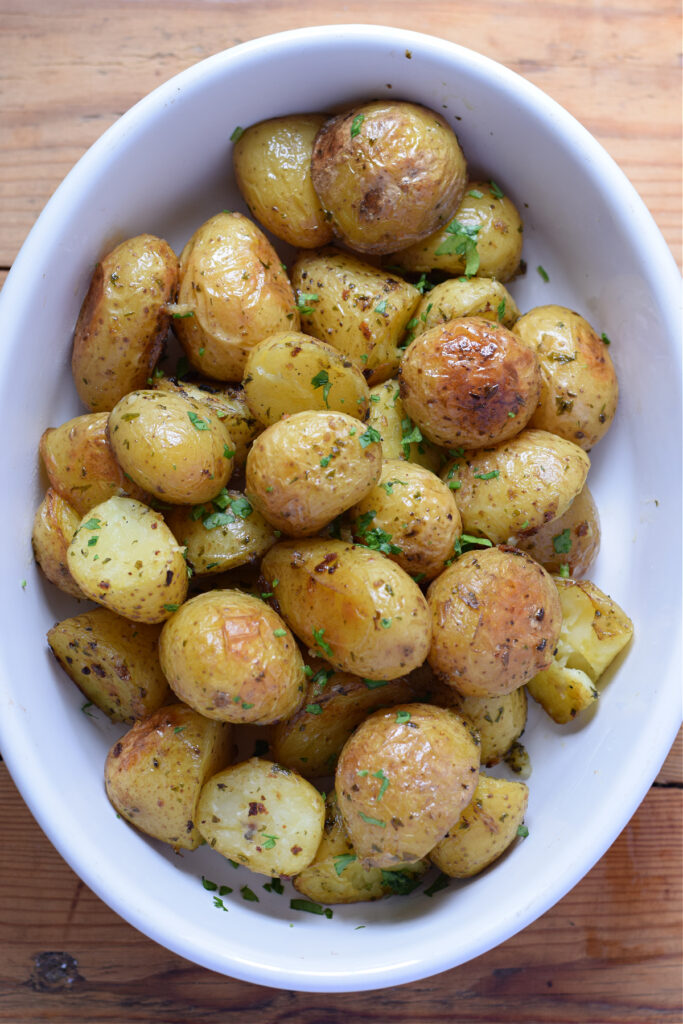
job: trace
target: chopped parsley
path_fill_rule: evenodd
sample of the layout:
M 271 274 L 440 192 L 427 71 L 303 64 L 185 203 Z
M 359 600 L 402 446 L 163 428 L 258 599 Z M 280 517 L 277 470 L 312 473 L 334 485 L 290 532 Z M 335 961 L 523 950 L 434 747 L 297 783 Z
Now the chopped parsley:
M 365 814 L 363 811 L 358 811 L 359 815 L 362 820 L 366 823 L 372 825 L 384 828 L 386 827 L 386 822 L 380 819 L 374 818 Z
M 556 554 L 566 554 L 571 551 L 572 543 L 570 528 L 564 528 L 562 532 L 552 537 L 553 548 Z
M 264 832 L 260 834 L 265 838 L 266 842 L 263 843 L 262 846 L 264 850 L 269 850 L 275 848 L 277 841 L 280 837 L 268 834 Z
M 496 469 L 485 473 L 473 473 L 474 478 L 480 479 L 485 481 L 496 478 L 500 475 L 500 471 Z
M 333 915 L 332 909 L 328 907 L 324 907 L 317 903 L 306 899 L 290 899 L 290 908 L 294 910 L 311 913 L 331 919 Z
M 235 142 L 239 140 L 244 133 L 244 129 L 237 125 L 230 136 L 230 141 Z
M 381 781 L 380 789 L 377 797 L 377 801 L 380 801 L 390 784 L 390 780 L 387 778 L 382 769 L 380 769 L 376 772 L 372 773 L 372 777 Z
M 455 219 L 450 222 L 445 231 L 448 236 L 435 251 L 435 255 L 458 255 L 465 258 L 465 274 L 468 278 L 475 275 L 479 269 L 480 260 L 477 248 L 477 239 L 479 227 L 464 225 Z
M 177 604 L 171 603 L 163 604 L 163 608 L 167 611 L 172 613 L 177 611 L 181 607 Z
M 548 283 L 550 279 L 548 274 L 542 265 L 538 265 L 536 269 L 539 275 L 544 282 Z
M 502 322 L 504 318 L 506 309 L 506 301 L 504 297 L 498 305 L 497 310 L 497 318 L 498 322 Z
M 208 431 L 210 427 L 209 421 L 202 419 L 195 411 L 188 411 L 188 417 L 195 428 L 200 431 Z
M 401 445 L 403 449 L 404 457 L 407 461 L 410 456 L 410 445 L 413 443 L 418 443 L 422 442 L 423 438 L 422 434 L 418 426 L 414 424 L 410 418 L 407 417 L 402 419 L 401 423 L 402 435 Z
M 569 570 L 569 566 L 567 563 L 563 563 L 560 567 L 559 574 L 561 578 L 569 578 L 570 574 Z
M 602 332 L 600 336 L 603 343 L 608 346 L 611 344 L 611 341 L 604 331 Z
M 382 315 L 386 315 L 387 299 L 382 299 L 375 308 L 374 312 Z
M 406 871 L 394 871 L 381 869 L 381 881 L 382 885 L 389 888 L 393 894 L 400 895 L 407 895 L 417 888 L 421 880 L 419 877 L 412 875 Z
M 399 485 L 407 486 L 407 482 L 396 479 L 388 481 L 386 481 L 380 484 L 383 490 L 390 496 L 393 492 L 394 486 Z
M 230 448 L 227 444 L 224 444 L 223 453 L 223 457 L 228 460 L 233 459 L 236 453 L 235 450 Z
M 428 888 L 424 890 L 424 894 L 429 897 L 432 897 L 433 895 L 449 886 L 449 878 L 444 873 L 440 873 L 436 879 Z
M 286 636 L 286 629 L 282 628 L 278 628 L 273 631 L 273 635 L 276 637 L 281 637 Z
M 399 724 L 405 724 L 411 720 L 411 713 L 404 710 L 399 710 L 396 715 L 396 722 Z
M 307 293 L 303 292 L 298 295 L 296 303 L 296 307 L 299 312 L 305 315 L 314 312 L 314 308 L 308 304 L 320 301 L 319 300 L 319 295 L 314 293 Z
M 273 877 L 270 882 L 265 883 L 263 886 L 264 890 L 269 892 L 273 892 L 280 895 L 284 893 L 284 887 L 279 877 Z
M 82 525 L 81 529 L 93 530 L 101 528 L 101 521 L 97 518 L 92 518 Z
M 380 434 L 374 427 L 368 427 L 364 433 L 358 438 L 362 448 L 366 448 L 371 444 L 381 442 L 382 439 Z
M 491 180 L 489 182 L 490 190 L 492 194 L 495 198 L 500 199 L 504 198 L 504 193 L 496 183 L 495 181 Z
M 259 898 L 249 887 L 245 885 L 240 889 L 240 893 L 243 899 L 250 902 L 259 902 Z
M 380 622 L 382 628 L 387 629 L 391 627 L 392 623 L 392 619 L 390 618 L 382 618 Z
M 342 854 L 334 857 L 334 870 L 339 877 L 347 867 L 352 863 L 357 860 L 357 854 Z
M 329 379 L 329 373 L 325 370 L 321 370 L 311 379 L 311 383 L 314 389 L 322 388 L 323 398 L 326 408 L 329 408 L 328 399 L 329 393 L 332 385 Z
M 520 824 L 517 830 L 517 836 L 524 838 L 528 837 L 529 831 L 526 825 Z
M 363 678 L 363 682 L 368 689 L 373 689 L 386 686 L 389 682 L 386 680 L 376 680 L 365 678 Z
M 473 198 L 477 199 L 481 199 L 485 196 L 480 190 L 476 189 L 472 189 L 468 191 L 467 195 Z
M 333 655 L 332 649 L 329 643 L 323 639 L 323 637 L 325 631 L 323 627 L 318 629 L 313 629 L 313 635 L 315 643 L 320 649 L 324 653 L 329 656 Z
M 363 122 L 365 118 L 364 114 L 360 113 L 355 116 L 353 120 L 351 125 L 350 134 L 351 138 L 355 138 L 360 132 L 361 127 Z
M 320 704 L 316 703 L 305 705 L 305 711 L 310 714 L 317 715 L 322 714 L 323 710 Z

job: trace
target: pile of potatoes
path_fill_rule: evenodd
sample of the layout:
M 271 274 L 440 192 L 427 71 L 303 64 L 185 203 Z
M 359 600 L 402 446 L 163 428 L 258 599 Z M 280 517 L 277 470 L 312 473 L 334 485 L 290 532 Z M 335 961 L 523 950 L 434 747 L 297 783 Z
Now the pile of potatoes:
M 72 364 L 76 389 L 87 411 L 42 435 L 39 452 L 50 485 L 33 523 L 34 555 L 48 579 L 67 594 L 96 604 L 50 629 L 48 645 L 87 699 L 129 730 L 112 744 L 105 766 L 106 793 L 119 814 L 147 834 L 186 851 L 203 844 L 262 875 L 291 877 L 304 896 L 326 903 L 353 902 L 411 890 L 432 863 L 453 878 L 477 874 L 526 832 L 527 784 L 482 771 L 502 761 L 519 768 L 529 693 L 558 722 L 568 722 L 597 699 L 596 681 L 630 638 L 633 626 L 619 607 L 584 576 L 600 547 L 599 515 L 586 484 L 592 449 L 614 418 L 619 388 L 605 338 L 572 310 L 550 304 L 521 314 L 505 284 L 520 272 L 523 229 L 518 210 L 494 181 L 472 181 L 456 135 L 439 114 L 411 103 L 377 101 L 335 115 L 309 114 L 271 119 L 234 134 L 234 174 L 252 216 L 223 210 L 198 228 L 178 258 L 166 241 L 146 234 L 124 241 L 97 264 L 75 330 Z M 169 329 L 182 348 L 185 370 L 169 377 L 162 368 Z M 264 231 L 298 249 L 287 269 Z M 313 782 L 332 775 L 334 780 L 326 799 Z M 254 757 L 235 756 L 253 741 Z

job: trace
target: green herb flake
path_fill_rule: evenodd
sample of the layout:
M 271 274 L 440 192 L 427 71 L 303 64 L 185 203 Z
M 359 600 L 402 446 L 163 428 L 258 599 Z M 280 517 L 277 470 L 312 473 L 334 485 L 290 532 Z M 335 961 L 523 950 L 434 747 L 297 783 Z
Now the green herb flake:
M 384 828 L 386 827 L 386 822 L 380 819 L 374 818 L 365 814 L 361 811 L 358 811 L 359 815 L 362 820 L 367 824 L 368 824 Z
M 204 876 L 201 877 L 202 884 L 205 889 L 209 891 L 218 891 L 218 884 L 208 879 Z
M 529 831 L 526 825 L 520 824 L 517 830 L 517 836 L 524 838 L 528 837 Z
M 570 528 L 565 528 L 562 532 L 552 537 L 553 548 L 556 554 L 566 554 L 571 551 L 572 543 Z
M 90 530 L 101 529 L 101 521 L 97 518 L 92 518 L 82 525 L 82 529 Z
M 203 419 L 195 412 L 190 410 L 187 414 L 190 421 L 195 428 L 200 431 L 208 431 L 210 427 L 209 421 Z
M 467 278 L 474 276 L 479 269 L 480 261 L 476 243 L 479 227 L 464 225 L 455 219 L 450 222 L 445 231 L 448 236 L 435 251 L 435 255 L 458 255 L 465 258 L 465 274 Z
M 364 114 L 360 113 L 355 116 L 352 122 L 350 132 L 350 137 L 355 138 L 360 132 L 361 127 L 363 122 L 365 118 Z
M 318 629 L 313 629 L 313 635 L 315 643 L 326 655 L 330 656 L 333 654 L 332 649 L 329 643 L 323 639 L 323 637 L 325 631 L 323 627 Z
M 327 468 L 331 460 L 332 455 L 326 455 L 320 459 L 320 463 L 319 463 L 322 468 Z
M 89 709 L 93 707 L 94 705 L 92 701 L 87 701 L 82 705 L 80 710 L 89 717 L 94 717 Z
M 449 878 L 444 873 L 440 873 L 436 879 L 428 888 L 424 890 L 424 894 L 429 897 L 433 896 L 438 892 L 448 887 L 449 885 Z
M 387 629 L 391 627 L 392 623 L 392 619 L 390 618 L 382 618 L 380 621 L 382 628 Z
M 27 581 L 26 579 L 22 579 L 21 584 L 20 583 L 22 590 L 26 590 L 27 585 Z
M 228 460 L 233 459 L 236 453 L 234 449 L 230 448 L 227 444 L 224 444 L 223 453 L 223 457 Z
M 325 370 L 321 370 L 311 379 L 311 383 L 314 389 L 322 388 L 323 398 L 326 408 L 329 408 L 328 399 L 329 393 L 332 386 L 331 382 L 329 380 L 329 373 Z
M 434 285 L 428 281 L 426 272 L 422 272 L 417 282 L 414 286 L 422 295 L 424 292 L 433 289 Z
M 362 448 L 367 448 L 370 444 L 381 442 L 381 435 L 374 427 L 368 427 L 364 433 L 358 438 Z
M 244 129 L 240 126 L 236 126 L 230 136 L 230 141 L 237 142 L 241 138 L 244 133 Z
M 230 500 L 230 508 L 234 514 L 243 519 L 249 518 L 253 511 L 253 507 L 246 497 L 243 496 Z
M 213 899 L 213 903 L 214 907 L 218 909 L 222 909 L 223 911 L 228 912 L 228 909 L 225 905 L 222 899 L 218 896 L 214 895 Z
M 399 710 L 396 715 L 396 722 L 399 724 L 405 724 L 411 720 L 411 713 L 404 710 Z
M 352 863 L 357 860 L 357 854 L 342 854 L 334 857 L 334 870 L 339 877 L 347 867 Z
M 264 884 L 263 887 L 266 891 L 275 893 L 281 896 L 284 892 L 284 887 L 282 882 L 279 877 L 273 877 L 270 882 Z
M 311 683 L 315 688 L 316 692 L 320 693 L 324 688 L 331 677 L 334 673 L 334 669 L 320 669 L 311 679 Z
M 420 885 L 421 878 L 406 871 L 399 870 L 395 871 L 381 869 L 381 880 L 382 886 L 390 889 L 393 894 L 398 895 L 407 895 L 416 889 Z
M 305 315 L 314 312 L 314 308 L 309 303 L 319 302 L 319 295 L 314 293 L 308 293 L 302 292 L 297 296 L 296 307 L 299 312 Z
M 399 485 L 407 486 L 407 482 L 396 479 L 379 484 L 388 495 L 392 495 L 394 486 Z
M 506 300 L 504 297 L 498 305 L 497 310 L 497 319 L 500 324 L 503 320 L 505 315 L 506 307 Z
M 259 902 L 259 898 L 249 887 L 245 885 L 240 889 L 240 893 L 243 899 L 249 902 Z
M 286 629 L 282 628 L 279 628 L 273 631 L 273 635 L 276 637 L 281 637 L 286 636 Z
M 305 711 L 310 714 L 317 715 L 322 714 L 323 710 L 320 704 L 316 703 L 305 705 Z
M 560 565 L 559 573 L 560 577 L 566 579 L 570 577 L 569 565 L 566 562 Z
M 387 778 L 382 769 L 380 769 L 371 776 L 381 781 L 380 789 L 377 797 L 377 801 L 380 801 L 390 784 L 390 780 Z
M 484 194 L 480 190 L 476 189 L 472 189 L 467 192 L 467 195 L 471 197 L 476 199 L 480 199 L 484 198 Z
M 290 909 L 314 914 L 325 917 L 329 919 L 333 917 L 333 912 L 331 908 L 326 908 L 312 901 L 304 899 L 290 899 Z
M 548 274 L 542 265 L 538 265 L 536 269 L 538 274 L 545 283 L 548 283 L 550 279 Z
M 174 734 L 179 734 L 184 731 L 187 727 L 186 725 L 182 725 L 180 726 L 176 726 L 174 729 Z
M 370 690 L 386 686 L 389 682 L 386 680 L 376 680 L 365 678 L 361 681 L 363 681 L 366 687 Z
M 229 894 L 233 892 L 232 888 L 226 885 L 220 885 L 218 892 L 221 897 Z
M 485 481 L 498 478 L 500 471 L 496 469 L 485 473 L 473 473 L 474 478 L 480 479 Z
M 177 611 L 179 609 L 180 605 L 173 603 L 167 603 L 162 606 L 165 610 L 172 613 Z
M 491 180 L 489 182 L 490 190 L 493 196 L 499 200 L 504 198 L 504 193 L 496 183 L 495 181 Z
M 97 544 L 98 540 L 97 536 L 90 538 L 87 543 L 87 547 L 91 547 Z
M 269 850 L 275 848 L 277 842 L 280 837 L 268 834 L 264 832 L 260 834 L 264 837 L 266 841 L 262 845 L 263 850 Z
M 611 345 L 611 341 L 610 338 L 605 334 L 607 333 L 602 332 L 600 336 L 603 343 L 607 346 Z
M 376 314 L 386 315 L 387 299 L 382 299 L 375 308 L 374 311 Z

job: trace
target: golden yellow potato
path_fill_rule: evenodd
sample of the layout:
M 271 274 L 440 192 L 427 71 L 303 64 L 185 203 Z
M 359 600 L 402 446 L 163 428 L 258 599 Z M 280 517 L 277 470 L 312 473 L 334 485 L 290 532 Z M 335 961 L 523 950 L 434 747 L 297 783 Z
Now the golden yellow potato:
M 445 563 L 453 557 L 455 540 L 461 535 L 461 520 L 452 491 L 438 476 L 420 466 L 397 459 L 384 461 L 380 478 L 371 491 L 350 510 L 356 542 L 382 552 L 403 568 L 408 574 L 417 579 L 433 579 L 444 569 Z
M 224 856 L 247 866 L 255 872 L 271 876 L 296 874 L 313 860 L 323 835 L 324 815 L 324 800 L 315 787 L 288 768 L 253 756 L 250 760 L 232 766 L 213 776 L 203 788 L 199 802 L 197 822 L 202 835 L 213 849 Z
M 399 386 L 397 380 L 391 379 L 371 389 L 369 414 L 367 420 L 368 425 L 377 430 L 381 437 L 383 456 L 385 460 L 401 459 L 420 465 L 438 474 L 444 463 L 445 454 L 424 438 L 419 429 L 407 415 L 400 397 Z
M 318 251 L 300 253 L 291 269 L 291 277 L 301 318 L 301 329 L 310 335 L 330 344 L 353 362 L 371 384 L 381 383 L 396 373 L 402 354 L 400 346 L 407 326 L 420 299 L 419 290 L 398 276 L 380 269 L 338 249 L 330 247 Z
M 166 241 L 145 233 L 124 241 L 97 264 L 76 324 L 72 358 L 72 370 L 76 389 L 84 405 L 92 412 L 109 411 L 125 393 L 144 386 L 160 355 L 169 325 L 168 303 L 173 302 L 178 284 L 178 259 Z
M 504 327 L 478 317 L 466 317 L 436 325 L 410 344 L 399 370 L 400 393 L 406 412 L 428 439 L 442 446 L 460 446 L 471 449 L 497 444 L 519 433 L 533 414 L 540 392 L 540 372 L 534 351 Z
M 165 521 L 180 544 L 185 547 L 185 559 L 193 574 L 199 576 L 215 574 L 250 563 L 255 564 L 276 541 L 277 537 L 273 529 L 240 491 L 224 490 L 214 500 L 203 505 L 177 507 L 165 512 Z
M 278 614 L 262 600 L 237 590 L 212 590 L 189 599 L 165 625 L 160 637 L 159 652 L 162 669 L 172 689 L 180 699 L 208 718 L 231 722 L 267 724 L 292 715 L 302 700 L 304 689 L 303 661 L 293 637 Z
M 73 507 L 80 517 L 96 505 L 113 496 L 127 496 L 145 501 L 145 492 L 127 477 L 117 461 L 107 436 L 108 412 L 79 415 L 56 428 L 46 429 L 40 439 L 39 451 L 52 488 Z
M 230 436 L 222 421 L 202 406 L 175 393 L 152 390 L 140 390 L 129 393 L 117 403 L 109 416 L 108 435 L 112 449 L 123 470 L 141 487 L 162 501 L 173 504 L 197 503 L 211 499 L 223 488 L 231 476 L 234 452 Z
M 88 699 L 114 721 L 132 722 L 144 718 L 159 708 L 169 695 L 169 687 L 159 665 L 158 646 L 160 626 L 131 622 L 104 608 L 98 608 L 59 622 L 47 634 L 48 643 L 60 665 Z
M 479 735 L 481 763 L 487 767 L 496 764 L 505 756 L 522 734 L 526 725 L 528 700 L 525 687 L 520 687 L 507 694 L 498 694 L 494 696 L 462 696 L 450 686 L 444 685 L 437 688 L 432 697 L 433 702 L 440 706 L 451 707 L 471 723 Z
M 268 427 L 254 442 L 248 456 L 246 470 L 246 492 L 265 519 L 278 529 L 292 536 L 311 536 L 366 494 L 373 486 L 381 471 L 382 451 L 378 435 L 356 419 L 344 413 L 311 411 L 297 413 Z
M 49 488 L 34 517 L 32 533 L 32 546 L 35 559 L 48 580 L 64 592 L 76 598 L 83 598 L 85 595 L 73 578 L 67 564 L 67 551 L 80 522 L 80 517 L 73 507 L 53 489 Z
M 258 344 L 251 352 L 246 364 L 243 384 L 247 401 L 255 417 L 263 424 L 270 425 L 287 415 L 309 410 L 342 412 L 361 420 L 365 418 L 369 403 L 369 391 L 365 379 L 359 369 L 331 345 L 299 332 L 291 331 L 271 336 Z
M 514 299 L 502 283 L 491 278 L 478 278 L 454 278 L 443 281 L 424 294 L 414 314 L 414 323 L 411 329 L 413 339 L 440 324 L 463 317 L 478 317 L 511 328 L 520 315 L 519 310 Z
M 609 341 L 603 333 L 601 338 L 584 318 L 566 307 L 551 305 L 534 308 L 515 323 L 515 333 L 537 352 L 542 378 L 540 402 L 530 422 L 532 426 L 553 432 L 572 441 L 585 450 L 590 450 L 605 434 L 613 421 L 618 401 L 618 384 L 615 370 L 608 349 Z
M 584 486 L 590 463 L 587 454 L 575 444 L 548 432 L 527 428 L 516 436 L 493 447 L 459 454 L 445 468 L 442 475 L 456 491 L 456 499 L 465 533 L 485 536 L 495 543 L 505 543 L 511 537 L 522 538 L 562 515 Z
M 562 515 L 541 527 L 533 535 L 513 539 L 514 545 L 527 552 L 550 573 L 565 571 L 574 578 L 584 575 L 596 557 L 600 546 L 600 526 L 598 510 L 588 486 L 584 486 Z
M 504 282 L 513 277 L 519 268 L 523 237 L 522 221 L 515 206 L 508 196 L 496 194 L 502 191 L 490 182 L 469 182 L 453 218 L 447 226 L 440 228 L 421 242 L 393 254 L 388 262 L 400 266 L 402 270 L 424 272 L 432 270 L 441 270 L 454 276 L 459 275 L 489 277 Z
M 187 592 L 187 571 L 182 549 L 160 515 L 134 499 L 114 497 L 95 507 L 83 517 L 67 551 L 67 565 L 74 579 L 85 595 L 92 600 L 133 621 L 153 623 L 164 621 L 183 603 Z
M 279 610 L 298 637 L 339 670 L 370 679 L 393 679 L 410 672 L 424 662 L 430 645 L 431 621 L 426 601 L 419 588 L 402 569 L 380 553 L 332 539 L 311 539 L 281 542 L 267 552 L 262 562 L 262 571 L 270 590 L 274 590 Z
M 429 854 L 429 859 L 445 874 L 451 877 L 462 878 L 472 877 L 499 858 L 520 834 L 528 802 L 528 788 L 524 783 L 480 775 L 472 801 L 463 811 L 458 821 Z
M 479 771 L 479 750 L 476 739 L 464 721 L 451 710 L 420 703 L 409 703 L 373 713 L 357 729 L 346 743 L 340 755 L 335 776 L 335 788 L 341 813 L 352 844 L 363 865 L 386 868 L 417 861 L 428 853 L 456 821 L 474 793 Z
M 311 166 L 313 184 L 324 208 L 331 213 L 334 232 L 351 248 L 361 252 L 380 254 L 403 248 L 425 237 L 451 218 L 463 194 L 467 177 L 466 162 L 454 132 L 441 115 L 425 107 L 405 102 L 376 101 L 358 106 L 329 119 L 319 131 L 314 143 Z
M 246 129 L 236 142 L 233 152 L 233 165 L 238 186 L 254 217 L 274 235 L 295 247 L 313 248 L 328 244 L 333 236 L 330 220 L 322 206 L 311 181 L 311 158 L 315 136 L 326 120 L 326 115 L 313 113 L 288 115 L 264 120 Z
M 430 665 L 438 677 L 463 695 L 482 696 L 505 694 L 518 688 L 551 663 L 562 623 L 562 615 L 557 591 L 549 574 L 527 555 L 517 549 L 500 547 L 466 552 L 430 585 L 427 596 L 433 620 L 433 637 L 428 659 Z
M 208 720 L 181 703 L 161 708 L 135 725 L 110 748 L 105 765 L 105 783 L 107 796 L 119 814 L 146 834 L 170 844 L 176 849 L 196 849 L 202 838 L 197 828 L 200 791 L 206 780 L 228 763 L 230 755 L 230 725 Z
M 181 253 L 178 299 L 173 318 L 173 329 L 193 367 L 206 376 L 225 381 L 241 381 L 248 352 L 258 342 L 275 332 L 299 328 L 299 318 L 291 286 L 277 254 L 261 230 L 241 213 L 222 212 L 210 219 L 197 230 Z

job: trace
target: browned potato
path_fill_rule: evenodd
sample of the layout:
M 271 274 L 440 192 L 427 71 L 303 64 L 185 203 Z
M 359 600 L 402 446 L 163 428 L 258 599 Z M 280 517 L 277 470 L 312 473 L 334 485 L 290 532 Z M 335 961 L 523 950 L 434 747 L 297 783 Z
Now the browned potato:
M 616 374 L 608 349 L 609 339 L 603 334 L 601 338 L 584 318 L 566 307 L 551 305 L 534 308 L 518 320 L 514 329 L 521 339 L 537 352 L 542 380 L 540 402 L 530 422 L 533 427 L 550 431 L 575 443 L 585 450 L 589 450 L 605 435 L 613 420 L 618 402 L 618 386 Z
M 370 492 L 352 508 L 354 536 L 357 542 L 384 553 L 416 579 L 433 579 L 442 571 L 447 561 L 453 557 L 455 540 L 461 535 L 461 521 L 452 490 L 434 474 L 420 466 L 400 460 L 390 460 L 383 463 L 380 479 Z
M 584 575 L 596 557 L 600 546 L 600 526 L 598 510 L 588 486 L 584 485 L 562 516 L 551 521 L 530 536 L 512 540 L 515 545 L 529 554 L 549 572 L 558 574 L 564 570 L 573 578 Z
M 381 473 L 382 451 L 378 435 L 351 416 L 341 413 L 311 411 L 298 413 L 271 425 L 254 441 L 247 460 L 246 475 L 246 492 L 267 521 L 283 532 L 295 536 L 311 536 L 370 491 Z
M 170 844 L 176 849 L 195 849 L 201 842 L 202 838 L 196 826 L 198 818 L 197 807 L 202 787 L 207 779 L 228 763 L 230 748 L 230 725 L 208 720 L 182 704 L 174 704 L 160 709 L 133 726 L 109 751 L 105 765 L 105 784 L 108 797 L 119 814 L 146 834 Z
M 322 206 L 311 181 L 311 158 L 315 136 L 326 120 L 326 115 L 313 113 L 288 115 L 262 121 L 246 129 L 236 142 L 233 152 L 233 165 L 238 186 L 254 217 L 277 237 L 295 247 L 313 248 L 328 244 L 333 236 L 330 220 Z
M 191 365 L 202 374 L 219 380 L 241 381 L 248 354 L 253 345 L 271 334 L 290 329 L 298 329 L 299 319 L 291 286 L 277 254 L 261 230 L 241 213 L 222 212 L 210 219 L 197 230 L 181 253 L 178 301 L 174 313 L 173 326 Z
M 440 706 L 452 707 L 472 724 L 479 736 L 481 760 L 482 765 L 491 766 L 498 763 L 507 754 L 523 732 L 526 725 L 528 703 L 525 687 L 520 687 L 508 693 L 482 697 L 472 696 L 462 696 L 447 685 L 437 689 L 432 701 Z
M 323 835 L 324 815 L 324 800 L 318 791 L 308 782 L 287 767 L 254 757 L 221 771 L 207 782 L 202 791 L 199 803 L 197 821 L 201 833 L 211 847 L 223 856 L 248 866 L 252 871 L 271 876 L 296 874 L 313 860 Z
M 450 219 L 462 197 L 466 181 L 466 163 L 454 132 L 440 114 L 421 106 L 405 102 L 374 101 L 354 108 L 329 119 L 319 131 L 314 143 L 311 168 L 313 184 L 324 208 L 331 213 L 333 230 L 349 247 L 361 252 L 380 254 L 403 248 L 425 237 Z
M 463 695 L 480 696 L 504 694 L 518 688 L 551 663 L 562 623 L 562 615 L 556 588 L 550 575 L 526 554 L 514 548 L 501 547 L 468 552 L 462 556 L 431 584 L 427 596 L 433 619 L 433 638 L 428 660 L 436 675 Z
M 402 354 L 400 347 L 406 328 L 420 299 L 420 291 L 400 277 L 369 264 L 348 253 L 329 247 L 318 251 L 301 253 L 291 269 L 292 283 L 296 292 L 302 330 L 311 335 L 332 345 L 352 361 L 371 384 L 381 383 L 396 373 Z
M 339 670 L 370 679 L 393 679 L 410 672 L 424 663 L 430 645 L 431 623 L 426 601 L 419 588 L 402 569 L 378 552 L 330 539 L 310 539 L 278 543 L 263 558 L 262 571 L 270 590 L 275 590 L 279 610 L 298 637 Z
M 47 634 L 48 643 L 61 666 L 88 699 L 114 721 L 132 722 L 145 717 L 158 709 L 165 701 L 170 691 L 159 664 L 158 645 L 160 626 L 131 622 L 104 608 L 98 608 L 58 623 Z
M 75 328 L 72 367 L 76 389 L 85 406 L 93 412 L 109 411 L 125 393 L 144 386 L 160 355 L 169 324 L 168 303 L 173 301 L 178 283 L 178 259 L 166 241 L 148 234 L 125 240 L 97 264 Z
M 439 472 L 445 462 L 446 454 L 423 438 L 419 429 L 407 415 L 400 397 L 399 385 L 395 378 L 371 388 L 369 414 L 367 420 L 368 426 L 377 430 L 381 437 L 383 458 L 387 460 L 399 459 L 418 464 L 435 473 Z
M 177 507 L 165 512 L 165 521 L 180 544 L 185 547 L 185 559 L 189 567 L 196 576 L 212 575 L 250 563 L 256 563 L 267 550 L 277 541 L 276 533 L 240 491 L 224 490 L 211 503 L 189 507 Z
M 399 370 L 401 396 L 407 415 L 416 422 L 423 434 L 436 444 L 472 449 L 499 443 L 519 433 L 530 419 L 538 402 L 540 390 L 540 372 L 534 351 L 504 327 L 478 317 L 463 317 L 431 328 L 410 344 Z
M 520 315 L 519 310 L 512 296 L 503 284 L 491 278 L 466 278 L 462 277 L 446 280 L 425 293 L 415 312 L 412 329 L 413 338 L 417 337 L 433 327 L 461 317 L 479 317 L 511 328 Z
M 528 803 L 528 788 L 524 783 L 480 775 L 472 801 L 463 811 L 458 821 L 430 853 L 429 858 L 443 873 L 451 877 L 465 878 L 474 876 L 500 857 L 519 835 Z
M 386 868 L 417 861 L 428 853 L 456 821 L 474 793 L 479 772 L 479 750 L 476 738 L 462 719 L 451 710 L 414 702 L 375 712 L 361 724 L 344 746 L 336 769 L 335 788 L 343 820 L 354 848 L 363 865 Z
M 35 558 L 46 578 L 64 592 L 76 598 L 86 597 L 81 589 L 73 578 L 67 564 L 67 550 L 80 522 L 80 517 L 72 506 L 50 487 L 34 516 L 32 535 L 32 545 Z
M 178 697 L 206 717 L 230 722 L 266 724 L 292 715 L 301 702 L 305 688 L 303 662 L 295 641 L 279 615 L 262 600 L 236 590 L 214 590 L 196 596 L 186 602 L 165 625 L 160 637 L 159 652 L 162 669 L 171 687 Z
M 420 271 L 441 270 L 454 276 L 459 275 L 489 277 L 504 282 L 513 277 L 519 268 L 522 248 L 523 232 L 522 221 L 516 208 L 509 197 L 497 194 L 502 191 L 491 182 L 470 182 L 451 222 L 420 242 L 392 255 L 389 262 L 398 265 L 405 271 Z
M 113 496 L 128 496 L 145 501 L 145 493 L 125 473 L 117 461 L 107 436 L 108 413 L 92 413 L 75 417 L 56 428 L 48 428 L 41 436 L 39 449 L 51 486 L 73 507 L 80 517 L 96 505 Z
M 153 390 L 140 390 L 129 393 L 117 403 L 109 416 L 108 435 L 114 453 L 123 470 L 140 486 L 160 500 L 173 504 L 199 503 L 213 498 L 226 484 L 232 473 L 234 451 L 230 436 L 222 421 L 202 406 L 176 393 Z

